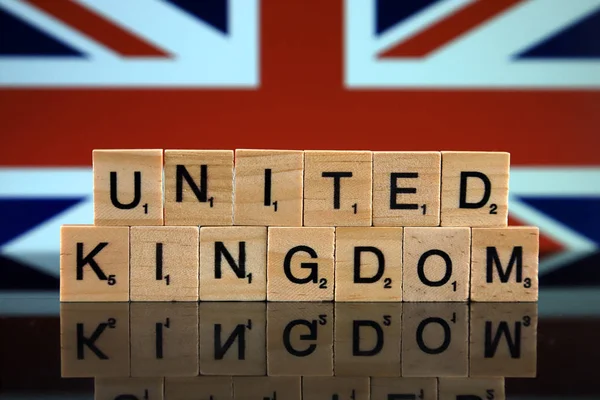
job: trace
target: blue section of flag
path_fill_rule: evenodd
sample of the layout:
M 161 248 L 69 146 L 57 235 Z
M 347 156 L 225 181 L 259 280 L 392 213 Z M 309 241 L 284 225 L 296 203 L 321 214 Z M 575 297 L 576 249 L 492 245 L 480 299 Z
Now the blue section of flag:
M 568 197 L 552 198 L 545 197 L 541 198 L 521 198 L 524 202 L 532 206 L 559 222 L 599 244 L 600 244 L 600 197 L 580 198 L 572 198 Z
M 178 7 L 207 23 L 223 33 L 227 34 L 229 27 L 228 14 L 229 16 L 229 0 L 166 0 Z
M 39 30 L 6 11 L 0 8 L 0 55 L 27 56 L 57 56 L 80 57 L 84 55 L 82 53 Z
M 38 198 L 34 199 L 26 198 L 12 198 L 8 199 L 0 199 L 0 221 L 2 221 L 0 228 L 0 246 L 30 230 L 42 223 L 84 200 L 84 198 L 72 198 L 50 199 Z
M 537 44 L 518 55 L 517 58 L 521 58 L 525 59 L 534 58 L 600 58 L 600 8 L 598 10 L 543 41 Z
M 379 35 L 385 32 L 385 31 L 435 3 L 439 2 L 441 0 L 420 0 L 416 1 L 396 0 L 376 0 L 376 19 L 375 24 L 376 34 Z

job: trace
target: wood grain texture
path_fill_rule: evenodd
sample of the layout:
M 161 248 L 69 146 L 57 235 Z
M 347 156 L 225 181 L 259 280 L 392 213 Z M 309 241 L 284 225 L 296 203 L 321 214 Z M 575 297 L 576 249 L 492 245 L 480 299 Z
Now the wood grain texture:
M 505 400 L 505 379 L 502 377 L 496 377 L 492 378 L 439 378 L 438 382 L 439 392 L 438 400 L 456 400 L 457 396 L 475 396 L 484 399 L 493 398 L 493 400 Z
M 200 375 L 238 375 L 259 376 L 266 375 L 266 303 L 230 303 L 202 302 L 200 306 L 200 325 L 199 329 L 200 341 Z
M 466 377 L 468 373 L 468 304 L 452 303 L 406 303 L 404 309 L 402 335 L 402 377 L 440 377 L 449 376 Z
M 75 301 L 79 302 L 118 301 L 129 301 L 129 227 L 110 227 L 79 225 L 62 225 L 60 233 L 60 302 Z M 83 265 L 78 275 L 78 265 L 81 261 Z
M 234 400 L 299 400 L 308 398 L 302 396 L 301 381 L 302 377 L 298 376 L 293 377 L 233 377 L 234 395 Z
M 130 231 L 131 254 L 130 265 L 131 274 L 130 291 L 131 301 L 198 301 L 199 228 L 178 226 L 162 227 L 156 227 L 132 227 Z
M 408 399 L 412 395 L 414 399 L 429 400 L 438 400 L 437 378 L 396 378 L 374 377 L 370 381 L 371 391 L 370 400 Z
M 537 349 L 537 326 L 538 320 L 537 303 L 477 303 L 471 305 L 470 348 L 470 377 L 491 377 L 495 376 L 512 377 L 536 377 Z
M 232 377 L 228 376 L 218 377 L 197 376 L 195 377 L 165 377 L 165 398 L 169 400 L 211 400 L 233 400 L 233 382 Z
M 129 313 L 129 303 L 61 303 L 60 308 L 60 326 L 61 376 L 65 378 L 72 377 L 124 377 L 129 376 L 130 370 Z M 94 348 L 83 345 L 81 349 L 78 344 L 78 329 L 84 338 L 91 340 L 95 332 L 99 332 L 93 343 Z
M 334 296 L 334 228 L 309 228 L 273 227 L 268 229 L 267 291 L 267 301 L 332 301 Z
M 123 396 L 127 398 L 133 398 L 153 400 L 163 400 L 163 396 L 164 378 L 153 377 L 151 378 L 95 378 L 94 400 L 114 400 Z
M 406 227 L 404 233 L 403 300 L 409 302 L 436 302 L 467 301 L 469 297 L 470 257 L 471 233 L 470 229 L 465 227 Z
M 94 225 L 123 225 L 127 226 L 140 225 L 163 225 L 163 188 L 162 184 L 163 168 L 163 151 L 154 149 L 142 150 L 93 150 L 94 196 Z
M 373 152 L 373 226 L 436 226 L 440 225 L 441 157 L 441 152 Z
M 538 270 L 539 248 L 539 229 L 535 227 L 509 227 L 505 228 L 472 228 L 472 239 L 471 300 L 483 302 L 532 302 L 538 300 Z
M 197 376 L 199 371 L 198 338 L 198 305 L 194 303 L 133 303 L 130 307 L 131 357 L 131 377 L 182 376 Z
M 367 151 L 305 151 L 304 198 L 304 226 L 371 226 L 372 210 L 372 153 Z
M 442 183 L 441 206 L 441 226 L 499 227 L 507 226 L 508 218 L 508 202 L 510 158 L 510 154 L 502 152 L 442 152 Z M 464 174 L 465 187 L 464 196 L 465 204 L 461 204 L 461 178 Z M 486 195 L 484 180 L 489 183 L 489 199 Z M 483 174 L 485 177 L 468 177 L 473 174 Z
M 333 304 L 315 303 L 268 303 L 267 308 L 267 363 L 269 376 L 333 376 L 333 335 L 334 321 Z
M 302 151 L 290 150 L 259 150 L 237 149 L 235 155 L 235 182 L 234 225 L 284 226 L 302 226 L 303 195 L 303 178 L 304 156 Z
M 342 399 L 363 400 L 369 400 L 369 392 L 370 384 L 369 377 L 307 377 L 303 378 L 302 387 L 303 399 L 320 400 Z
M 402 301 L 402 242 L 403 232 L 402 228 L 384 227 L 341 227 L 336 229 L 335 266 L 335 301 L 356 301 L 379 302 Z
M 336 376 L 400 376 L 401 356 L 402 303 L 336 303 L 335 308 L 335 348 L 334 370 Z
M 200 262 L 199 295 L 201 301 L 262 301 L 266 300 L 267 284 L 267 227 L 201 227 L 200 232 Z
M 164 172 L 165 188 L 164 211 L 165 225 L 233 225 L 233 150 L 164 150 Z M 193 186 L 186 180 L 191 178 Z

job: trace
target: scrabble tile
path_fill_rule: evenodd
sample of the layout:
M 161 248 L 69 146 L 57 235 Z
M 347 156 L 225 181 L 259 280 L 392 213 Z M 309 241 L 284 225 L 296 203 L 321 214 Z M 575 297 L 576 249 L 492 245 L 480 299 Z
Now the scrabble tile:
M 402 334 L 402 377 L 432 377 L 449 376 L 466 377 L 468 373 L 468 304 L 454 303 L 406 303 L 404 307 Z
M 214 377 L 199 376 L 195 377 L 169 377 L 165 378 L 165 399 L 170 400 L 233 400 L 233 384 L 232 377 L 227 376 L 219 377 Z
M 163 392 L 164 378 L 151 377 L 153 378 L 95 378 L 94 400 L 138 399 L 159 400 L 163 399 Z
M 268 303 L 267 308 L 267 363 L 269 376 L 333 376 L 333 333 L 334 321 L 333 304 L 327 303 Z
M 441 206 L 441 226 L 500 227 L 507 225 L 508 211 L 508 193 L 510 154 L 502 152 L 442 152 L 442 183 Z
M 371 226 L 372 206 L 372 153 L 367 151 L 305 151 L 304 198 L 304 226 Z
M 509 302 L 538 301 L 539 228 L 535 227 L 508 227 L 506 228 L 473 228 L 472 233 L 471 300 L 485 302 Z
M 373 152 L 373 226 L 439 226 L 440 220 L 441 152 Z
M 335 264 L 335 301 L 402 301 L 402 227 L 342 227 L 336 229 Z
M 436 302 L 467 301 L 469 297 L 470 259 L 471 232 L 469 228 L 463 227 L 406 227 L 404 233 L 403 299 L 407 302 Z
M 405 399 L 438 400 L 437 378 L 395 378 L 373 377 L 370 382 L 371 390 L 371 400 L 401 400 Z
M 268 301 L 333 301 L 334 287 L 334 228 L 302 228 L 277 227 L 268 229 L 267 296 Z
M 304 159 L 302 151 L 290 150 L 259 150 L 237 149 L 235 155 L 235 184 L 234 225 L 285 226 L 302 226 L 303 192 L 303 177 Z
M 313 400 L 337 400 L 341 399 L 362 400 L 369 400 L 369 377 L 304 377 L 302 385 L 303 398 Z
M 439 378 L 438 382 L 439 392 L 438 400 L 474 399 L 505 400 L 505 381 L 503 377 L 495 377 L 493 378 Z
M 131 254 L 130 265 L 130 297 L 132 301 L 198 301 L 199 227 L 181 227 L 132 227 L 130 231 Z
M 477 377 L 503 376 L 508 377 L 536 377 L 537 347 L 537 303 L 476 303 L 471 305 L 470 350 L 470 376 Z
M 267 258 L 267 227 L 202 227 L 200 231 L 200 267 L 199 294 L 201 302 L 214 300 L 223 301 L 262 301 L 266 300 L 267 270 L 266 266 Z
M 136 377 L 171 376 L 198 376 L 198 303 L 133 303 L 130 307 L 131 355 L 131 376 Z
M 336 376 L 400 376 L 401 348 L 402 303 L 353 303 L 336 303 L 335 308 L 334 372 Z
M 61 303 L 60 308 L 60 338 L 61 360 L 61 377 L 102 377 L 129 376 L 130 369 L 129 350 L 129 303 Z
M 164 213 L 165 225 L 233 225 L 233 150 L 164 150 L 164 172 L 165 188 Z
M 141 225 L 163 225 L 163 190 L 162 186 L 163 166 L 163 150 L 93 150 L 94 198 L 94 225 L 122 225 L 126 226 Z
M 103 301 L 129 301 L 129 227 L 110 227 L 78 225 L 62 225 L 60 233 L 61 237 L 60 250 L 60 302 L 75 301 L 79 302 L 86 301 L 94 302 Z
M 223 303 L 205 302 L 200 304 L 200 375 L 266 375 L 266 303 Z
M 301 387 L 301 377 L 233 377 L 234 393 L 234 400 L 299 400 L 308 398 L 302 396 Z

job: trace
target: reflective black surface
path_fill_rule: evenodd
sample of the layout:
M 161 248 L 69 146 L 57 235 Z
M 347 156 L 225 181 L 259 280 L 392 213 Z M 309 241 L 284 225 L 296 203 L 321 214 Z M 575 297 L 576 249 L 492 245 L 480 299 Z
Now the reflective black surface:
M 412 394 L 423 399 L 454 398 L 458 395 L 474 395 L 484 398 L 502 399 L 504 387 L 508 398 L 600 398 L 598 387 L 600 350 L 597 340 L 600 324 L 600 293 L 596 290 L 542 291 L 539 303 L 497 304 L 425 303 L 100 303 L 59 303 L 54 295 L 25 297 L 6 295 L 0 301 L 0 399 L 92 398 L 103 399 L 125 399 L 146 398 L 185 399 L 265 399 L 351 399 L 354 391 L 354 399 L 393 399 Z

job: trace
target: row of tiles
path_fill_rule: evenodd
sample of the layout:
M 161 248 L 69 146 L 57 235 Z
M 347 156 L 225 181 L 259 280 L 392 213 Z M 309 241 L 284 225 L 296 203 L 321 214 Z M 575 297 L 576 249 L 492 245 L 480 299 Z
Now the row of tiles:
M 94 150 L 93 155 L 94 183 L 94 220 L 96 225 L 200 225 L 319 226 L 495 226 L 506 226 L 507 220 L 510 157 L 508 153 L 495 152 L 385 152 L 351 151 L 238 150 L 234 151 L 198 150 Z
M 293 377 L 205 377 L 183 378 L 95 378 L 95 400 L 112 400 L 119 399 L 140 400 L 144 399 L 161 400 L 276 400 L 387 400 L 505 400 L 505 381 L 503 377 L 487 378 L 399 378 L 361 377 L 357 378 L 297 376 Z
M 273 376 L 304 375 L 308 376 L 485 377 L 495 376 L 530 377 L 536 375 L 537 321 L 537 307 L 535 303 L 479 303 L 470 305 L 459 303 L 340 303 L 335 305 L 320 303 L 216 303 L 133 303 L 69 303 L 61 305 L 61 344 L 62 376 L 67 377 L 129 376 L 136 377 L 216 375 Z
M 536 301 L 538 297 L 538 229 L 526 227 L 484 228 L 450 227 L 346 227 L 342 228 L 274 227 L 130 227 L 63 226 L 61 232 L 61 301 L 226 301 L 233 300 L 258 301 L 438 301 Z

